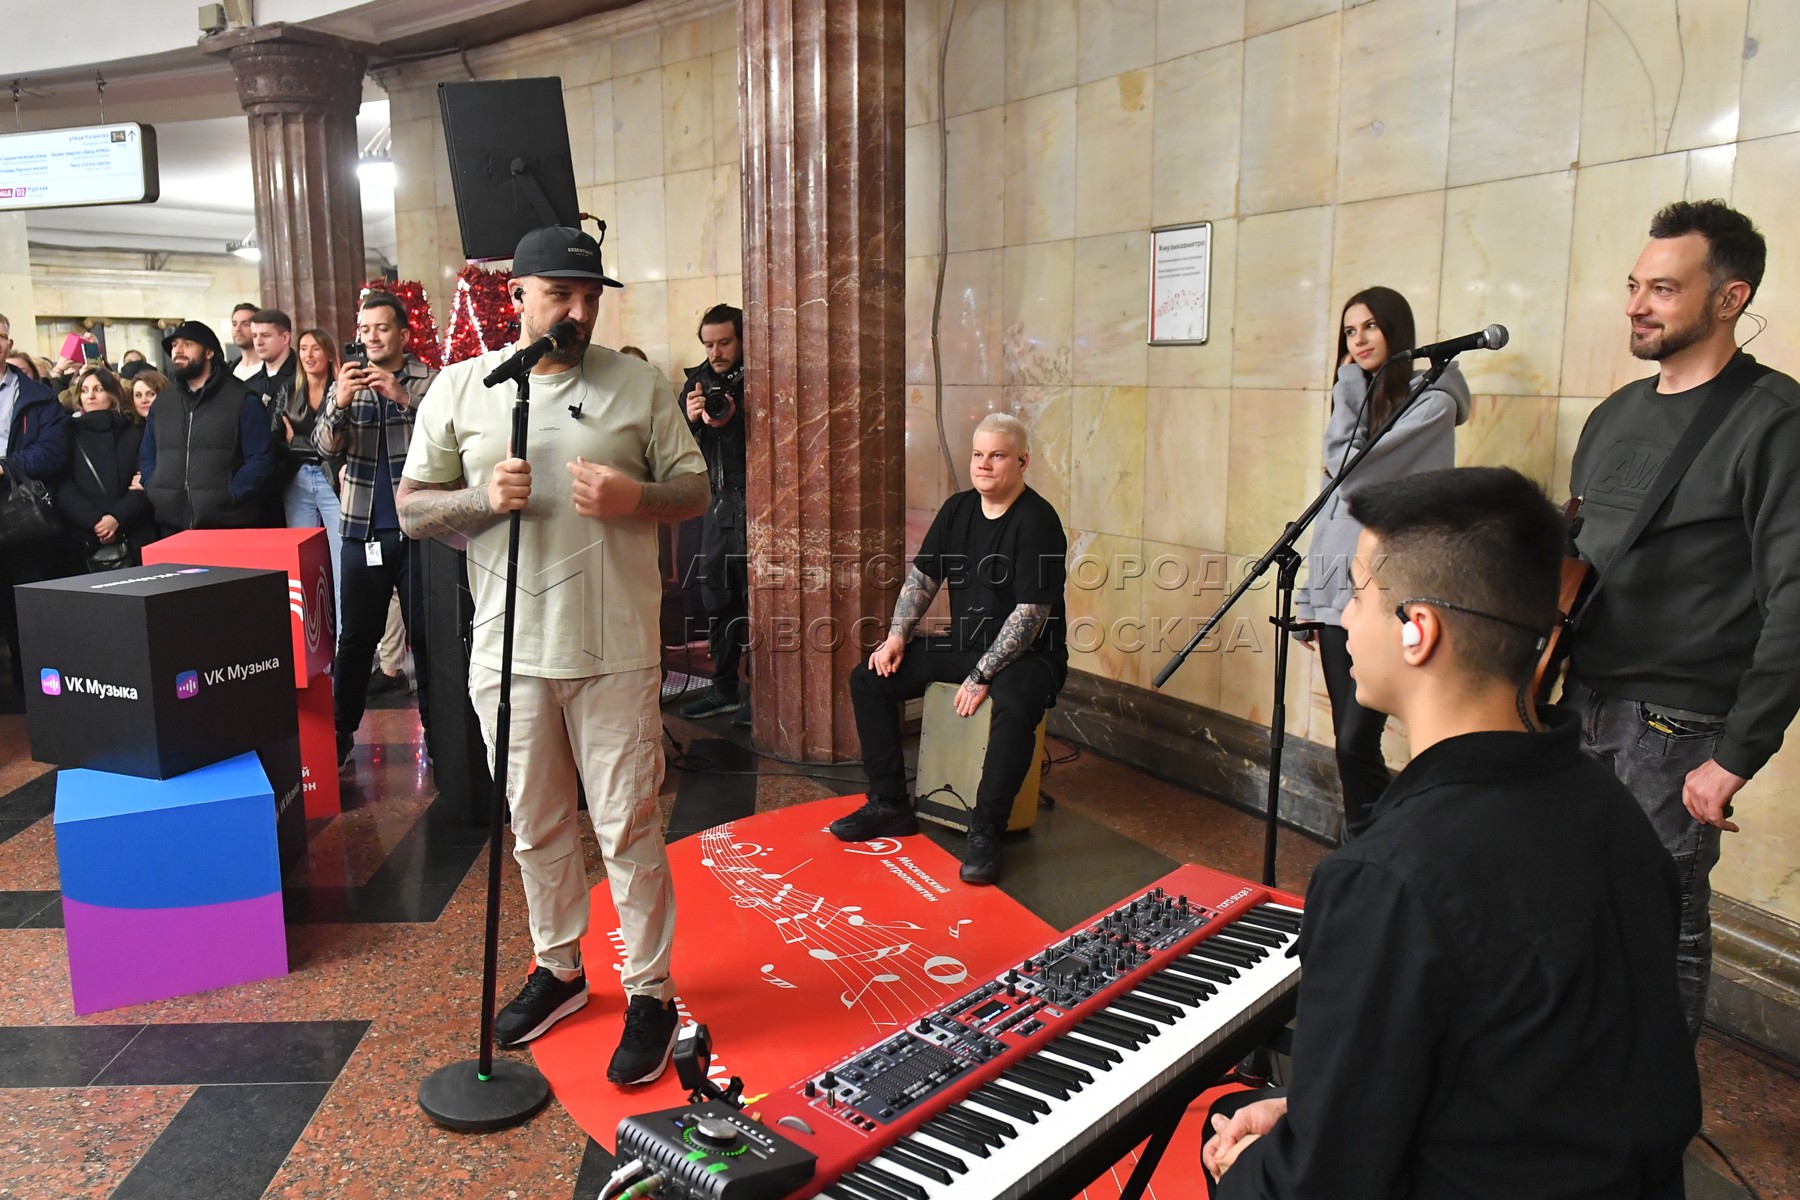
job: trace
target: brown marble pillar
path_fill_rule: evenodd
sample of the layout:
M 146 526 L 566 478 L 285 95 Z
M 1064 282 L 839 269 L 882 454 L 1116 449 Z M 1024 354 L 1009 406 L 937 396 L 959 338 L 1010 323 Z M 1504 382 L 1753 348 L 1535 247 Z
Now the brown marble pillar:
M 356 119 L 369 47 L 283 23 L 232 31 L 205 39 L 204 49 L 229 58 L 249 124 L 255 191 L 257 240 L 261 250 L 261 302 L 288 312 L 298 329 L 316 325 L 343 341 L 354 331 L 359 287 L 367 278 L 357 160 Z
M 749 548 L 751 561 L 752 691 L 755 742 L 771 753 L 814 761 L 855 758 L 860 753 L 846 682 L 850 670 L 884 635 L 903 570 L 904 113 L 904 0 L 740 0 L 740 31 L 747 371 Z

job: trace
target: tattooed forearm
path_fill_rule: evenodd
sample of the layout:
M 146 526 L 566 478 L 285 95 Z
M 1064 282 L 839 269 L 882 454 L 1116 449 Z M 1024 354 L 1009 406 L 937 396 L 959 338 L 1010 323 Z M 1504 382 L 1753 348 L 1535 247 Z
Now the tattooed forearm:
M 1006 619 L 994 641 L 979 661 L 976 670 L 989 679 L 1023 655 L 1047 620 L 1051 611 L 1050 604 L 1018 604 Z
M 486 487 L 466 487 L 459 481 L 443 484 L 425 483 L 403 476 L 396 492 L 396 509 L 403 533 L 416 540 L 437 539 L 459 549 L 466 548 L 468 538 L 502 519 L 491 511 Z
M 661 522 L 679 522 L 706 512 L 710 497 L 710 486 L 704 473 L 696 473 L 663 481 L 644 484 L 635 515 Z
M 903 641 L 910 639 L 914 629 L 929 607 L 941 584 L 940 580 L 931 579 L 916 567 L 912 567 L 903 583 L 890 625 L 889 636 L 899 638 Z

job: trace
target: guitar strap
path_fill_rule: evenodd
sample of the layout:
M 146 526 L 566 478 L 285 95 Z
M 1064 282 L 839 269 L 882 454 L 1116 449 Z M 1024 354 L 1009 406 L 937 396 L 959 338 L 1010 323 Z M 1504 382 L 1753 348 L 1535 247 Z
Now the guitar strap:
M 1749 355 L 1739 352 L 1717 378 L 1717 385 L 1690 422 L 1653 481 L 1617 548 L 1568 622 L 1568 628 L 1575 628 L 1619 563 L 1640 538 L 1668 501 L 1675 487 L 1739 399 L 1773 369 L 1758 363 Z

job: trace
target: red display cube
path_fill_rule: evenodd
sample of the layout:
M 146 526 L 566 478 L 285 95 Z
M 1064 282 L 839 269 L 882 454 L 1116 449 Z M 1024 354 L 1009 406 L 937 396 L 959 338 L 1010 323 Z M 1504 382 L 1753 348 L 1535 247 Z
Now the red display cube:
M 328 540 L 323 529 L 213 529 L 185 531 L 151 543 L 142 549 L 145 565 L 175 563 L 209 566 L 245 567 L 284 571 L 288 577 L 296 688 L 306 689 L 322 674 L 328 681 L 335 650 L 335 609 Z
M 302 786 L 305 816 L 308 820 L 339 815 L 341 811 L 340 783 L 336 751 L 332 677 L 328 671 L 311 681 L 310 686 L 297 692 Z

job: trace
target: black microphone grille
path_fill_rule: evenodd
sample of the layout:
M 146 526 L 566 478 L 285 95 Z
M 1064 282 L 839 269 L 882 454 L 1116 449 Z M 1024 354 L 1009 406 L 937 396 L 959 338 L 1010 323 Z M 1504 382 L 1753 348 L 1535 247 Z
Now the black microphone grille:
M 565 347 L 575 341 L 579 335 L 578 327 L 571 321 L 565 320 L 555 324 L 547 331 L 546 335 L 559 349 Z M 1503 339 L 1505 330 L 1501 330 Z
M 1509 333 L 1505 326 L 1497 324 L 1490 324 L 1483 332 L 1485 348 L 1492 350 L 1497 350 L 1507 345 L 1509 340 Z

